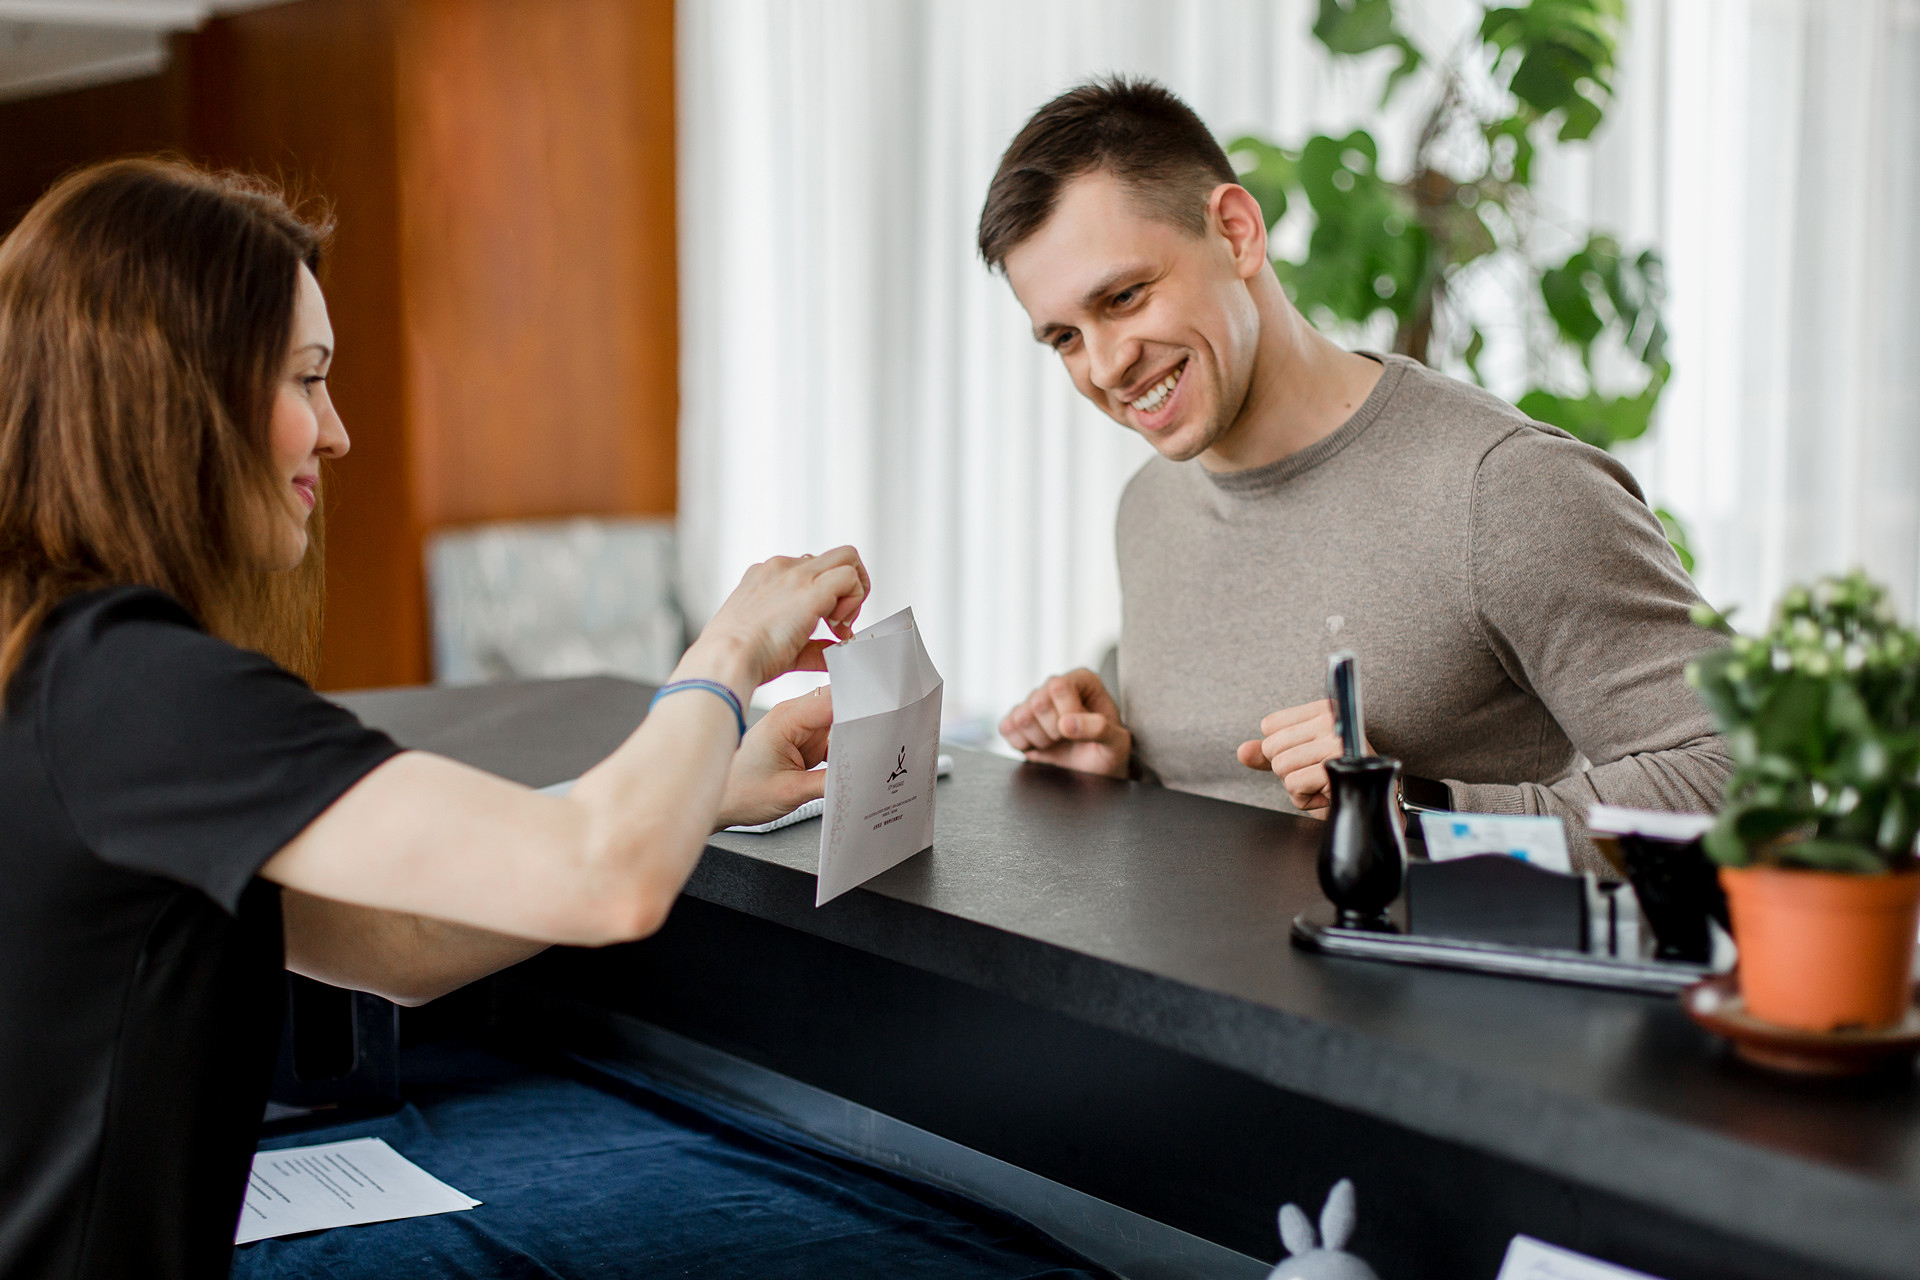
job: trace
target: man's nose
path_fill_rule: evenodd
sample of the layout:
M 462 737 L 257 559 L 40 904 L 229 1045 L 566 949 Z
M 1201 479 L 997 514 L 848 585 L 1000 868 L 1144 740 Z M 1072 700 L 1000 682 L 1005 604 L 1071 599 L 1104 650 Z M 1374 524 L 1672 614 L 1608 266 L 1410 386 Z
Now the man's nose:
M 1111 336 L 1087 335 L 1085 339 L 1089 361 L 1088 370 L 1091 381 L 1102 390 L 1112 391 L 1124 386 L 1128 374 L 1137 361 L 1137 344 L 1127 339 Z

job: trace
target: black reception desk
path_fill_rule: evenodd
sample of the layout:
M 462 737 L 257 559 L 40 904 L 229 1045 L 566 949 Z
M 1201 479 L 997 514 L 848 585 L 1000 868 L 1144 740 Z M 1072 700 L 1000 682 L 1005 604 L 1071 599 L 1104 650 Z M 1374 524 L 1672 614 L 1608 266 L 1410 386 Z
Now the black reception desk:
M 1238 1252 L 1270 1259 L 1278 1253 L 1273 1212 L 1289 1198 L 1315 1209 L 1336 1177 L 1355 1178 L 1362 1208 L 1354 1247 L 1388 1280 L 1492 1278 L 1507 1240 L 1519 1231 L 1665 1277 L 1920 1277 L 1920 1093 L 1913 1081 L 1825 1087 L 1781 1081 L 1736 1065 L 1668 999 L 1321 957 L 1288 945 L 1290 918 L 1321 899 L 1313 870 L 1318 824 L 1272 812 L 963 751 L 938 797 L 936 847 L 820 909 L 813 907 L 817 822 L 766 835 L 716 835 L 666 928 L 652 940 L 598 951 L 558 949 L 496 979 L 495 1010 L 554 1005 L 640 1019 Z M 651 690 L 619 679 L 593 678 L 468 688 L 373 691 L 340 700 L 399 739 L 536 787 L 573 777 L 609 752 L 642 719 Z

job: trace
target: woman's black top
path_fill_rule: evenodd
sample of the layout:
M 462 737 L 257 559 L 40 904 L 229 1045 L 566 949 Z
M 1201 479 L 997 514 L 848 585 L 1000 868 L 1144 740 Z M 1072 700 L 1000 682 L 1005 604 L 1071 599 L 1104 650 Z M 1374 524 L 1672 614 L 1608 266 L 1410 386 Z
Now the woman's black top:
M 170 596 L 122 586 L 63 600 L 31 644 L 0 708 L 0 1277 L 121 1278 L 224 1277 L 281 1031 L 285 985 L 279 888 L 255 877 L 260 866 L 350 787 L 399 748 L 268 659 L 208 636 Z

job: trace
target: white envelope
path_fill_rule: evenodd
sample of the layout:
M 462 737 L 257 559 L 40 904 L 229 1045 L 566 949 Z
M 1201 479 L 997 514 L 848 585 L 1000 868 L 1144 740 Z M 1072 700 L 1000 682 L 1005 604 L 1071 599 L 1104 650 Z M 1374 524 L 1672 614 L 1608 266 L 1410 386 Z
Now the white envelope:
M 835 710 L 830 737 L 816 904 L 822 904 L 933 845 L 935 789 L 943 683 L 925 651 L 910 609 L 904 609 L 825 652 Z

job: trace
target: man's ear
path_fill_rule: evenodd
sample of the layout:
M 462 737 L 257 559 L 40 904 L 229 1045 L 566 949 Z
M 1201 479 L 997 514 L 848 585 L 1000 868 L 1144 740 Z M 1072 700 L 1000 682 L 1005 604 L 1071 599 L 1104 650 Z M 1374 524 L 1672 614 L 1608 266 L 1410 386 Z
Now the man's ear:
M 1208 219 L 1212 229 L 1226 241 L 1229 253 L 1240 276 L 1249 279 L 1268 264 L 1266 220 L 1256 199 L 1241 185 L 1224 182 L 1211 191 L 1208 202 Z

